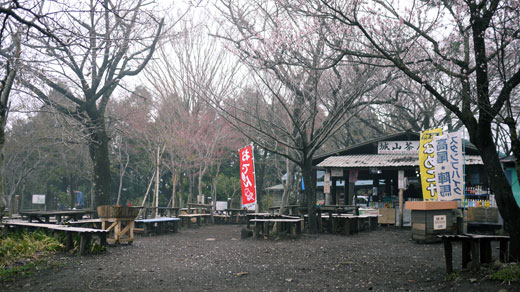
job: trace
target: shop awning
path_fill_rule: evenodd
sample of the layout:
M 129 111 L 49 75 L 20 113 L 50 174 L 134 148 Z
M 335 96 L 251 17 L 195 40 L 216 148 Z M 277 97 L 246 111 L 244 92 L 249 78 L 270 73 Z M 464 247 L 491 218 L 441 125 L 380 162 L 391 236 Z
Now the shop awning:
M 419 167 L 419 160 L 418 155 L 399 155 L 393 154 L 389 155 L 375 154 L 364 154 L 362 155 L 332 156 L 327 158 L 316 166 L 322 168 L 364 168 L 387 167 Z M 466 165 L 483 165 L 481 157 L 477 155 L 466 155 L 465 157 Z

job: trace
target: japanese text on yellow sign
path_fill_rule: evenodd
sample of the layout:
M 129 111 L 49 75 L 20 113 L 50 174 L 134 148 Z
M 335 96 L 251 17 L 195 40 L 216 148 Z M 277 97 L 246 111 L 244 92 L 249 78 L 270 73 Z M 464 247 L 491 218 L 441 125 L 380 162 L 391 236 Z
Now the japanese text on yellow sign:
M 434 155 L 435 153 L 435 149 L 433 145 L 433 137 L 442 135 L 442 128 L 437 128 L 421 132 L 420 143 L 419 158 L 421 181 L 423 196 L 423 201 L 437 201 L 436 181 L 435 176 L 435 159 Z

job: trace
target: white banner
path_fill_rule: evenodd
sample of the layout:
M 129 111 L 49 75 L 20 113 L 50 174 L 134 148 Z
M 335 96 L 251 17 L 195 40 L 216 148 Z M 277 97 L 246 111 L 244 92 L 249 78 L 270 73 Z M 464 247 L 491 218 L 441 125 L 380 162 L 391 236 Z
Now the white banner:
M 451 132 L 443 135 L 434 137 L 433 142 L 435 153 L 435 173 L 437 193 L 439 201 L 444 201 L 463 200 L 464 194 L 464 186 L 463 165 L 464 161 L 462 143 L 462 132 Z

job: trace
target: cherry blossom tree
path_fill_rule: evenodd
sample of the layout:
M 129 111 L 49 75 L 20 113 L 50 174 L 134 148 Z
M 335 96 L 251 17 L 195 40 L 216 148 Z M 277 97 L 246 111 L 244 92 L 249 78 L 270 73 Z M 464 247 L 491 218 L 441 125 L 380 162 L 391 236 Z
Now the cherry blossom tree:
M 385 65 L 396 68 L 424 89 L 462 122 L 467 130 L 471 141 L 479 150 L 488 171 L 490 185 L 496 195 L 497 203 L 511 237 L 511 258 L 517 262 L 520 258 L 520 209 L 516 203 L 500 163 L 494 138 L 493 123 L 501 123 L 508 128 L 510 141 L 517 164 L 517 171 L 520 175 L 520 140 L 518 136 L 518 112 L 516 107 L 520 76 L 519 41 L 520 23 L 520 6 L 518 1 L 487 0 L 483 1 L 394 1 L 318 1 L 299 2 L 298 11 L 304 11 L 315 19 L 326 20 L 331 29 L 327 35 L 330 46 L 345 56 L 358 56 L 367 62 L 386 61 Z M 336 40 L 343 40 L 347 32 L 354 32 L 358 39 L 358 45 L 355 49 L 336 46 Z
M 206 196 L 210 193 L 204 194 L 208 187 L 212 188 L 212 197 L 216 194 L 216 181 L 220 171 L 219 163 L 229 155 L 231 149 L 236 150 L 236 133 L 230 129 L 230 125 L 217 115 L 213 109 L 207 105 L 205 96 L 209 91 L 216 95 L 225 94 L 234 87 L 231 78 L 234 74 L 236 61 L 228 63 L 223 51 L 216 49 L 213 44 L 207 42 L 206 22 L 198 20 L 190 15 L 178 22 L 177 26 L 167 32 L 158 49 L 157 57 L 146 70 L 145 78 L 150 85 L 150 90 L 155 93 L 157 106 L 156 116 L 157 130 L 166 151 L 165 159 L 172 175 L 172 182 L 178 179 L 177 173 L 187 174 L 189 185 L 187 201 L 192 204 L 196 192 L 198 196 Z M 211 186 L 205 184 L 205 176 L 210 170 L 213 177 Z
M 341 60 L 341 66 L 334 66 L 330 61 L 337 58 L 336 52 L 328 49 L 325 33 L 328 28 L 323 21 L 306 17 L 306 15 L 292 12 L 286 9 L 285 3 L 259 0 L 242 3 L 231 1 L 221 1 L 220 11 L 226 20 L 216 35 L 220 38 L 227 41 L 228 47 L 249 69 L 244 74 L 252 80 L 243 93 L 251 94 L 250 88 L 255 88 L 255 98 L 244 99 L 239 96 L 212 96 L 212 102 L 219 112 L 259 146 L 267 150 L 285 157 L 297 164 L 301 170 L 305 186 L 305 203 L 308 209 L 310 232 L 317 232 L 315 217 L 316 198 L 312 167 L 312 157 L 316 152 L 338 128 L 367 105 L 380 102 L 380 93 L 384 84 L 393 78 L 384 70 L 374 70 L 373 66 L 357 63 L 355 58 Z M 349 40 L 341 43 L 347 46 L 353 45 Z M 272 145 L 279 145 L 277 150 Z

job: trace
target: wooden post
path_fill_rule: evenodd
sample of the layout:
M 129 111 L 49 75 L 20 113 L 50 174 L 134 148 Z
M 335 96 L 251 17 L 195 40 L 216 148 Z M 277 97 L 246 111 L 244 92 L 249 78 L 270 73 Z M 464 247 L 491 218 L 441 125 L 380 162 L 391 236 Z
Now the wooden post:
M 351 218 L 351 229 L 353 234 L 357 233 L 359 232 L 358 223 L 358 218 Z
M 508 253 L 509 255 L 508 246 L 508 240 L 500 240 L 500 255 L 499 255 L 501 263 L 502 262 L 508 262 Z
M 480 239 L 480 257 L 481 263 L 490 263 L 492 258 L 491 244 L 491 240 L 487 239 Z
M 121 221 L 118 219 L 116 219 L 116 225 L 114 227 L 114 234 L 115 244 L 119 244 L 120 242 L 121 225 Z
M 80 253 L 81 255 L 85 255 L 87 252 L 88 246 L 90 245 L 91 237 L 91 233 L 89 232 L 83 232 L 85 233 L 81 233 L 80 249 Z
M 338 202 L 337 197 L 337 189 L 336 184 L 337 180 L 336 177 L 331 177 L 331 205 L 337 205 Z
M 72 232 L 66 232 L 66 250 L 68 251 L 72 249 L 73 249 L 73 243 L 72 236 Z
M 317 218 L 318 222 L 318 229 L 320 233 L 323 232 L 323 228 L 322 213 L 321 209 L 318 209 L 318 214 Z M 310 219 L 310 216 L 309 217 Z
M 399 189 L 399 224 L 400 228 L 403 228 L 403 212 L 404 206 L 403 191 L 404 193 L 403 189 Z
M 472 264 L 470 268 L 473 270 L 479 270 L 480 268 L 480 239 L 473 239 L 470 241 L 471 247 L 471 264 Z
M 345 205 L 349 205 L 352 203 L 350 202 L 349 201 L 349 185 L 350 187 L 349 178 L 350 180 L 349 170 L 345 169 L 343 170 L 344 188 L 344 193 L 343 204 Z
M 351 227 L 350 224 L 351 219 L 346 217 L 343 223 L 342 235 L 348 235 L 352 234 L 352 228 L 349 227 Z
M 404 176 L 404 170 L 398 170 L 398 184 L 399 192 L 398 190 L 399 198 L 399 224 L 400 228 L 403 228 L 403 221 L 404 197 L 403 199 L 405 185 Z
M 156 164 L 156 174 L 155 189 L 155 193 L 154 198 L 155 196 L 155 202 L 154 204 L 156 209 L 155 210 L 153 218 L 157 218 L 158 216 L 158 211 L 159 193 L 160 173 L 160 146 L 157 147 Z
M 288 223 L 290 224 L 291 236 L 294 238 L 298 237 L 297 236 L 297 227 L 298 223 L 294 222 L 295 223 L 290 222 L 292 223 Z
M 452 244 L 450 240 L 445 238 L 443 238 L 444 248 L 445 253 L 446 271 L 449 275 L 450 274 L 453 272 L 452 255 Z
M 100 243 L 100 245 L 104 247 L 107 246 L 107 233 L 103 232 L 101 233 L 99 233 Z
M 471 259 L 471 245 L 469 240 L 468 239 L 464 239 L 463 241 L 462 239 L 462 268 L 466 268 Z
M 261 233 L 263 223 L 259 222 L 255 222 L 254 238 L 257 239 L 260 237 L 260 231 Z

